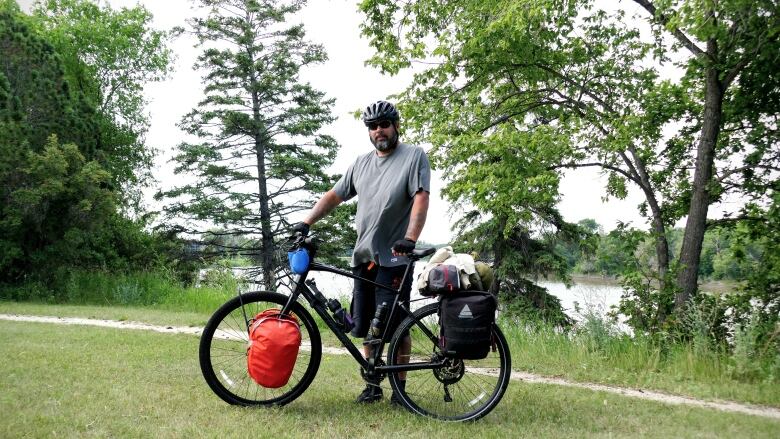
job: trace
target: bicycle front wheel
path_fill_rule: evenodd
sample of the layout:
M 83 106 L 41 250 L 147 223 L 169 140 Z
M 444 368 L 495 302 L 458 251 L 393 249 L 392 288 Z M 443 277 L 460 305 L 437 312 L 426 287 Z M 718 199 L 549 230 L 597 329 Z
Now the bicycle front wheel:
M 249 346 L 248 326 L 244 316 L 250 319 L 262 311 L 273 308 L 281 309 L 288 302 L 288 297 L 279 293 L 265 292 L 250 292 L 229 300 L 216 311 L 205 327 L 200 341 L 199 354 L 201 370 L 206 381 L 212 390 L 222 399 L 230 404 L 247 406 L 256 405 L 283 405 L 292 401 L 302 394 L 315 377 L 321 360 L 321 341 L 318 329 L 313 319 L 307 310 L 297 302 L 293 303 L 290 311 L 298 319 L 302 338 L 301 345 L 292 375 L 287 384 L 279 388 L 265 388 L 256 383 L 249 375 L 247 367 L 247 350 Z
M 403 372 L 391 373 L 389 377 L 393 390 L 405 406 L 411 411 L 418 414 L 448 421 L 469 421 L 478 419 L 489 413 L 500 401 L 508 385 L 511 372 L 511 358 L 506 340 L 498 327 L 493 325 L 493 338 L 495 342 L 495 351 L 491 350 L 486 358 L 479 360 L 446 359 L 443 368 L 406 371 L 406 382 L 403 389 L 399 384 Z M 437 362 L 443 359 L 437 346 L 440 331 L 438 312 L 439 304 L 435 303 L 423 307 L 414 312 L 413 316 L 404 320 L 394 334 L 389 347 L 388 364 L 411 363 Z M 407 355 L 402 352 L 406 333 L 411 338 L 411 352 Z

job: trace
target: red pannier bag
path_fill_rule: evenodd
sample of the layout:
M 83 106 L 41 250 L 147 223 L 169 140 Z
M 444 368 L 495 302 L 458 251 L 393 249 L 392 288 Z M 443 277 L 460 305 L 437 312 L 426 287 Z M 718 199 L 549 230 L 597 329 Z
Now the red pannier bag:
M 278 388 L 285 385 L 292 374 L 301 342 L 301 334 L 297 319 L 292 315 L 282 317 L 279 313 L 280 309 L 268 309 L 256 315 L 249 327 L 250 344 L 248 349 L 247 358 L 248 374 L 260 385 L 267 388 Z

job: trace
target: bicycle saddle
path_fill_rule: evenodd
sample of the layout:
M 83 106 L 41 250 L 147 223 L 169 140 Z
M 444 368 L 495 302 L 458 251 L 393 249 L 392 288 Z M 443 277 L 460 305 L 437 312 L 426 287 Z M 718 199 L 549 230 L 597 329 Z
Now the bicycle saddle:
M 432 254 L 436 252 L 436 248 L 432 247 L 430 248 L 424 248 L 414 249 L 412 252 L 412 256 L 418 259 Z

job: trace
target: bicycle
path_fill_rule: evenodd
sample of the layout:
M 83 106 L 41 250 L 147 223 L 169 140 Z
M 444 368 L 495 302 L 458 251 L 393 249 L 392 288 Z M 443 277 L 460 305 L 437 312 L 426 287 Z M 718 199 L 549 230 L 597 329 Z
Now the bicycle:
M 439 349 L 439 302 L 427 304 L 412 312 L 410 304 L 426 298 L 411 300 L 408 305 L 398 300 L 401 288 L 394 290 L 340 269 L 313 261 L 317 246 L 313 239 L 297 236 L 292 249 L 306 248 L 312 256 L 308 266 L 302 273 L 294 275 L 292 292 L 289 296 L 278 293 L 261 291 L 239 294 L 221 306 L 212 316 L 205 327 L 200 341 L 199 356 L 202 373 L 210 388 L 223 400 L 230 404 L 245 406 L 288 404 L 301 395 L 313 381 L 321 361 L 322 347 L 319 330 L 312 316 L 298 299 L 302 297 L 340 341 L 361 367 L 361 374 L 366 381 L 378 385 L 386 375 L 393 390 L 403 406 L 413 413 L 449 421 L 472 421 L 485 416 L 499 403 L 508 385 L 511 371 L 511 360 L 507 341 L 498 326 L 494 324 L 492 330 L 493 345 L 487 357 L 480 360 L 463 360 L 445 356 Z M 348 336 L 346 330 L 328 311 L 326 298 L 318 289 L 315 282 L 307 277 L 311 271 L 329 272 L 355 279 L 361 279 L 378 287 L 394 291 L 396 295 L 384 321 L 392 322 L 398 312 L 405 318 L 391 335 L 389 325 L 384 326 L 381 336 L 369 342 L 375 345 L 372 354 L 367 360 Z M 279 308 L 282 315 L 293 314 L 301 324 L 302 344 L 290 381 L 282 388 L 272 389 L 259 386 L 248 376 L 246 359 L 250 318 L 260 312 L 273 307 Z M 409 258 L 401 285 L 412 272 L 414 262 L 435 252 L 434 248 L 414 249 Z M 407 333 L 411 339 L 411 352 L 399 361 L 398 356 Z M 402 388 L 399 384 L 399 375 L 406 372 L 406 385 Z M 389 343 L 386 361 L 382 359 L 384 347 Z

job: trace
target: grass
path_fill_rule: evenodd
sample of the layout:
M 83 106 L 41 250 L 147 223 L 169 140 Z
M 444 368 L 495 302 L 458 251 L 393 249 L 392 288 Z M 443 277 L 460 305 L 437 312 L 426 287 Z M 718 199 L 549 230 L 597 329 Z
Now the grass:
M 697 352 L 692 345 L 675 345 L 663 352 L 647 340 L 610 336 L 596 337 L 594 331 L 574 336 L 563 334 L 542 326 L 530 328 L 504 322 L 502 327 L 510 344 L 514 369 L 543 375 L 564 377 L 574 381 L 592 382 L 636 388 L 651 389 L 712 400 L 728 400 L 780 407 L 780 386 L 775 382 L 734 379 L 725 356 L 704 352 Z M 137 321 L 160 325 L 191 326 L 204 326 L 215 308 L 207 311 L 193 311 L 183 299 L 181 309 L 173 310 L 168 307 L 149 307 L 77 305 L 57 305 L 23 302 L 0 302 L 0 312 L 21 314 Z M 324 344 L 340 347 L 340 342 L 315 315 Z M 223 301 L 231 296 L 225 294 Z
M 447 424 L 408 413 L 385 402 L 361 407 L 351 402 L 362 386 L 354 362 L 346 356 L 325 356 L 314 384 L 301 398 L 282 408 L 246 409 L 227 405 L 213 395 L 203 381 L 197 363 L 197 337 L 100 328 L 0 321 L 0 354 L 5 361 L 0 362 L 0 437 L 311 437 L 423 437 L 428 438 L 479 437 L 777 437 L 780 422 L 764 418 L 720 412 L 708 409 L 666 405 L 587 390 L 512 382 L 502 403 L 487 417 L 475 423 Z
M 565 334 L 543 326 L 530 328 L 520 325 L 502 324 L 504 331 L 510 344 L 514 368 L 549 376 L 560 376 L 571 380 L 602 383 L 628 387 L 651 389 L 712 400 L 718 399 L 738 401 L 780 407 L 780 384 L 774 379 L 737 379 L 732 372 L 733 365 L 729 356 L 709 349 L 698 349 L 692 344 L 673 344 L 663 349 L 644 338 L 613 335 L 599 337 L 592 332 L 576 334 Z
M 157 309 L 149 307 L 131 306 L 111 306 L 56 304 L 51 304 L 32 302 L 20 302 L 0 301 L 0 313 L 63 317 L 76 317 L 125 321 L 136 321 L 158 325 L 191 326 L 203 327 L 217 307 L 208 312 L 199 312 L 184 310 Z
M 63 303 L 83 305 L 126 306 L 146 306 L 163 310 L 185 310 L 191 312 L 210 314 L 229 298 L 235 295 L 241 283 L 227 270 L 214 270 L 200 286 L 184 286 L 168 272 L 156 271 L 127 273 L 106 271 L 78 271 L 74 270 L 65 277 L 54 290 L 33 282 L 17 287 L 5 287 L 0 290 L 0 300 L 35 302 L 55 304 Z
M 650 389 L 707 399 L 724 399 L 780 407 L 780 354 L 778 354 L 778 373 L 768 378 L 741 377 L 734 373 L 735 365 L 729 356 L 716 351 L 696 349 L 694 345 L 673 344 L 662 349 L 646 340 L 615 335 L 597 325 L 575 335 L 563 334 L 544 326 L 529 327 L 513 322 L 501 322 L 502 327 L 510 343 L 515 369 L 551 376 L 561 376 L 572 380 Z M 61 290 L 50 296 L 37 296 L 30 290 L 11 293 L 17 298 L 38 297 L 38 302 L 0 301 L 0 312 L 11 313 L 140 321 L 160 325 L 203 326 L 218 307 L 235 294 L 239 284 L 229 275 L 217 277 L 199 287 L 183 287 L 164 273 L 121 274 L 102 272 L 75 273 Z M 315 314 L 324 343 L 333 346 L 341 345 Z M 72 304 L 51 304 L 56 300 L 65 300 Z
M 88 305 L 54 304 L 35 302 L 22 302 L 0 301 L 0 313 L 11 314 L 64 317 L 75 317 L 110 320 L 142 322 L 157 325 L 165 325 L 195 327 L 203 327 L 217 308 L 224 302 L 233 297 L 232 293 L 226 293 L 222 296 L 222 300 L 211 309 L 204 312 L 198 311 L 190 311 L 186 299 L 182 300 L 182 307 L 178 310 L 169 305 L 163 306 L 110 306 Z M 324 343 L 331 346 L 341 346 L 340 342 L 313 310 L 306 306 L 315 320 L 320 331 L 321 337 Z

